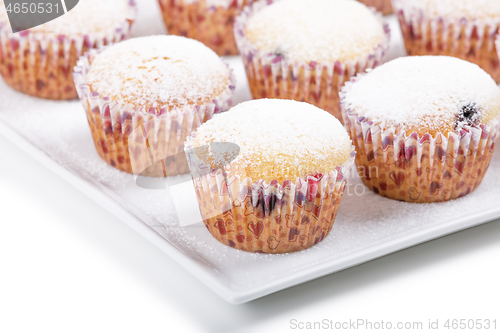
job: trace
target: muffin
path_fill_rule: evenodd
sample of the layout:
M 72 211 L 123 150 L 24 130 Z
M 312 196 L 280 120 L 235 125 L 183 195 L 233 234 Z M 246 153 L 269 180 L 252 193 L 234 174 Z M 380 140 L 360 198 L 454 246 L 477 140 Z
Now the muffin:
M 323 240 L 332 228 L 347 179 L 354 161 L 354 148 L 348 134 L 339 121 L 328 113 L 309 104 L 289 100 L 263 99 L 243 103 L 205 123 L 186 141 L 185 148 L 202 217 L 209 232 L 219 241 L 231 247 L 249 252 L 281 253 L 297 251 L 307 248 Z
M 234 18 L 243 10 L 244 6 L 251 4 L 254 0 L 159 0 L 161 11 L 169 34 L 180 35 L 199 40 L 212 49 L 220 55 L 236 55 L 238 52 L 235 42 L 233 32 L 233 26 Z
M 77 97 L 72 77 L 72 70 L 80 56 L 90 49 L 118 42 L 128 37 L 135 14 L 135 6 L 133 2 L 128 0 L 80 0 L 76 6 L 66 14 L 58 18 L 36 27 L 16 33 L 12 33 L 4 7 L 3 0 L 0 0 L 0 74 L 8 85 L 21 92 L 37 97 L 58 100 L 72 99 Z
M 496 0 L 393 0 L 394 10 L 399 19 L 408 55 L 445 55 L 457 57 L 477 64 L 491 75 L 496 82 L 500 82 L 500 72 L 498 55 L 495 49 L 495 38 L 500 25 L 500 2 Z
M 376 193 L 392 199 L 424 203 L 445 201 L 461 197 L 471 192 L 479 186 L 488 168 L 499 133 L 500 89 L 490 75 L 476 65 L 456 58 L 443 56 L 400 57 L 363 75 L 358 76 L 345 85 L 340 94 L 344 124 L 350 133 L 357 151 L 356 164 L 366 186 Z
M 380 12 L 384 15 L 387 15 L 392 13 L 392 7 L 391 0 L 358 0 L 363 3 L 367 6 L 375 8 L 376 10 Z
M 160 177 L 171 176 L 189 172 L 183 149 L 183 144 L 187 136 L 201 124 L 211 118 L 215 114 L 225 111 L 230 107 L 234 89 L 234 78 L 230 69 L 214 52 L 199 42 L 187 38 L 175 36 L 150 36 L 131 39 L 100 50 L 92 50 L 81 57 L 75 69 L 74 78 L 78 93 L 86 113 L 97 152 L 107 163 L 120 170 L 137 175 Z
M 329 112 L 341 120 L 338 93 L 344 82 L 360 71 L 378 66 L 388 46 L 389 36 L 389 29 L 383 22 L 381 15 L 354 0 L 280 0 L 276 1 L 259 1 L 248 7 L 236 18 L 235 29 L 236 40 L 245 65 L 251 92 L 254 98 L 274 98 L 291 99 L 310 103 Z

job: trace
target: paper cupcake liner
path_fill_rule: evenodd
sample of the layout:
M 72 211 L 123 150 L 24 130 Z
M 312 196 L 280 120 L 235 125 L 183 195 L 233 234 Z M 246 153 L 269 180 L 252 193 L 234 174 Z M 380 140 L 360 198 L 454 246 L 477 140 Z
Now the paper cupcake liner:
M 236 41 L 244 63 L 252 96 L 257 99 L 267 98 L 291 99 L 309 103 L 329 112 L 341 121 L 342 119 L 339 107 L 339 100 L 338 93 L 345 82 L 358 73 L 370 68 L 374 68 L 382 63 L 382 59 L 389 46 L 390 30 L 388 26 L 384 21 L 381 14 L 373 11 L 384 27 L 385 39 L 370 54 L 348 62 L 335 61 L 330 63 L 291 61 L 280 55 L 264 52 L 255 48 L 244 36 L 245 28 L 250 17 L 268 5 L 274 2 L 274 0 L 256 1 L 253 5 L 246 7 L 240 15 L 236 18 L 234 30 Z
M 90 49 L 118 42 L 128 38 L 132 24 L 134 20 L 136 11 L 135 3 L 130 1 L 130 11 L 127 19 L 118 26 L 105 32 L 86 35 L 67 36 L 63 35 L 46 34 L 27 30 L 18 33 L 6 32 L 0 24 L 0 74 L 9 86 L 23 93 L 37 97 L 58 100 L 72 99 L 78 97 L 74 85 L 72 75 L 72 71 L 80 56 Z
M 232 73 L 227 88 L 216 99 L 202 105 L 187 106 L 170 110 L 161 109 L 158 114 L 154 108 L 147 110 L 143 107 L 135 108 L 129 104 L 123 104 L 99 93 L 91 90 L 84 80 L 93 60 L 103 49 L 90 51 L 80 58 L 74 72 L 74 80 L 77 91 L 84 108 L 97 152 L 102 159 L 115 168 L 136 175 L 155 177 L 161 177 L 172 176 L 190 172 L 183 151 L 183 145 L 187 137 L 203 123 L 212 118 L 214 114 L 226 111 L 231 107 L 235 86 L 235 79 Z
M 393 12 L 392 7 L 391 0 L 357 0 L 363 3 L 367 6 L 375 8 L 378 11 L 385 15 L 391 14 Z
M 405 0 L 393 0 L 393 8 L 398 17 L 408 55 L 444 55 L 456 57 L 477 64 L 492 76 L 496 82 L 500 82 L 500 70 L 499 61 L 495 45 L 495 39 L 500 26 L 500 18 L 493 20 L 469 20 L 465 18 L 457 19 L 436 16 L 430 17 L 421 11 L 408 5 Z
M 233 27 L 234 18 L 242 11 L 245 6 L 253 2 L 252 0 L 158 0 L 167 29 L 169 34 L 185 36 L 191 38 L 196 39 L 200 41 L 220 55 L 236 55 L 238 52 L 234 38 Z
M 221 243 L 237 249 L 251 252 L 274 253 L 284 253 L 298 251 L 313 246 L 325 238 L 332 228 L 349 174 L 354 163 L 354 145 L 351 149 L 351 156 L 343 165 L 336 168 L 326 175 L 319 174 L 297 179 L 293 181 L 287 180 L 280 184 L 276 179 L 267 184 L 263 179 L 258 180 L 247 177 L 229 176 L 222 169 L 211 169 L 210 165 L 200 162 L 193 150 L 193 141 L 195 133 L 185 142 L 185 149 L 203 221 L 209 232 Z
M 500 32 L 496 37 L 495 44 L 497 52 L 497 56 L 500 58 Z M 496 80 L 497 83 L 500 82 L 500 80 Z
M 348 109 L 343 101 L 346 95 L 350 91 L 352 83 L 362 78 L 358 76 L 347 83 L 340 93 L 341 99 L 341 107 L 345 126 L 350 134 L 357 151 L 356 158 L 357 170 L 365 185 L 377 194 L 388 198 L 410 202 L 425 203 L 446 201 L 461 197 L 471 192 L 479 186 L 488 168 L 497 141 L 499 137 L 500 125 L 499 119 L 494 119 L 487 124 L 474 127 L 466 126 L 458 133 L 450 133 L 446 136 L 440 132 L 434 137 L 428 133 L 420 137 L 418 133 L 412 133 L 408 135 L 403 131 L 396 131 L 393 127 L 385 130 L 378 125 L 374 125 L 369 119 L 357 114 L 355 110 Z

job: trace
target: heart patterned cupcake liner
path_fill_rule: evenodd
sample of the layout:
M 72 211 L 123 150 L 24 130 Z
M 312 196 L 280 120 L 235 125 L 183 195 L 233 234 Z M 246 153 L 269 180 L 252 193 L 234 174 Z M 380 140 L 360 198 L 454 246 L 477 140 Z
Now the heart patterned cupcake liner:
M 237 55 L 238 53 L 233 33 L 233 25 L 234 19 L 243 9 L 246 5 L 251 4 L 254 0 L 159 0 L 161 11 L 169 34 L 179 35 L 195 39 L 200 41 L 220 55 Z
M 129 4 L 129 12 L 126 20 L 116 27 L 107 31 L 97 33 L 80 35 L 64 35 L 46 34 L 27 30 L 17 33 L 10 32 L 10 27 L 3 27 L 0 22 L 0 73 L 6 83 L 13 88 L 23 93 L 37 97 L 56 100 L 64 100 L 77 98 L 77 92 L 74 86 L 72 74 L 79 57 L 89 50 L 119 42 L 129 37 L 132 24 L 135 18 L 136 10 L 135 2 L 131 0 Z
M 281 184 L 276 180 L 266 183 L 263 179 L 258 180 L 239 176 L 228 176 L 224 170 L 214 169 L 200 160 L 193 149 L 193 142 L 196 132 L 185 142 L 185 150 L 203 221 L 209 232 L 220 242 L 236 249 L 252 252 L 271 253 L 284 253 L 302 250 L 317 244 L 328 235 L 333 225 L 354 160 L 355 150 L 351 146 L 351 155 L 347 161 L 327 174 L 312 175 L 292 181 L 286 180 Z
M 436 16 L 431 17 L 419 10 L 411 7 L 405 0 L 392 0 L 394 10 L 399 20 L 405 45 L 408 55 L 444 55 L 456 57 L 476 64 L 490 74 L 496 82 L 500 82 L 500 66 L 495 44 L 495 40 L 500 27 L 500 18 L 494 20 L 482 19 L 469 20 L 465 18 L 458 19 Z
M 496 118 L 486 124 L 482 124 L 476 127 L 466 126 L 458 133 L 451 133 L 446 136 L 440 132 L 434 137 L 428 133 L 420 137 L 418 133 L 408 134 L 403 131 L 398 131 L 394 128 L 383 129 L 366 118 L 357 114 L 355 110 L 348 109 L 343 101 L 346 95 L 350 91 L 352 83 L 363 78 L 360 74 L 345 85 L 340 94 L 342 112 L 344 119 L 344 125 L 350 134 L 356 149 L 356 162 L 357 170 L 366 186 L 377 194 L 392 199 L 420 203 L 440 202 L 455 199 L 468 194 L 479 186 L 489 166 L 496 143 L 500 135 L 500 119 Z
M 183 152 L 184 142 L 188 136 L 202 124 L 212 118 L 214 114 L 226 111 L 231 107 L 235 86 L 235 78 L 232 73 L 227 87 L 216 99 L 202 105 L 190 105 L 170 110 L 161 109 L 157 114 L 155 107 L 147 110 L 143 107 L 134 109 L 133 105 L 120 103 L 91 89 L 85 82 L 85 76 L 88 71 L 93 60 L 105 48 L 98 50 L 92 50 L 81 57 L 74 71 L 74 83 L 85 111 L 97 152 L 104 161 L 117 169 L 136 175 L 155 177 L 173 176 L 190 172 Z
M 329 112 L 342 122 L 342 118 L 339 106 L 339 99 L 338 94 L 343 84 L 353 76 L 370 68 L 374 68 L 381 64 L 384 56 L 389 47 L 390 31 L 389 26 L 385 23 L 381 14 L 373 10 L 380 23 L 384 28 L 385 37 L 381 43 L 375 47 L 371 53 L 348 62 L 336 61 L 328 63 L 291 61 L 278 54 L 264 52 L 255 48 L 245 36 L 244 32 L 249 18 L 266 6 L 280 0 L 261 0 L 245 8 L 243 12 L 236 18 L 234 29 L 237 45 L 244 63 L 252 96 L 256 99 L 267 98 L 292 99 L 309 103 Z

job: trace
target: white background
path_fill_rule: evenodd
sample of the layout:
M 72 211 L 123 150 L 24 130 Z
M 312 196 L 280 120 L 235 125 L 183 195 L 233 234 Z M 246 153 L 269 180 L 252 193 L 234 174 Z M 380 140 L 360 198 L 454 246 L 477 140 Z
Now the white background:
M 429 319 L 439 319 L 442 333 L 445 319 L 497 319 L 496 332 L 500 332 L 500 220 L 433 241 L 266 297 L 243 305 L 227 304 L 171 259 L 116 218 L 0 135 L 0 332 L 254 332 L 294 332 L 289 321 L 319 321 L 326 319 L 338 322 L 361 319 L 377 322 L 390 322 L 422 321 L 425 329 Z M 143 26 L 144 32 L 157 29 L 149 25 Z

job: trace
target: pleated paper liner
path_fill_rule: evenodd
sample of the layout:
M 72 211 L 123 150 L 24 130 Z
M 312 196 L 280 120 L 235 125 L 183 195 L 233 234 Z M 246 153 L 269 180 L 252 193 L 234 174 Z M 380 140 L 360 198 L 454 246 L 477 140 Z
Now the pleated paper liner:
M 227 5 L 221 5 L 220 1 L 208 0 L 185 1 L 181 0 L 159 0 L 161 11 L 169 34 L 184 36 L 195 39 L 200 41 L 220 55 L 236 55 L 238 52 L 234 38 L 233 27 L 234 18 L 243 10 L 244 6 L 251 4 L 254 0 L 226 0 Z
M 271 98 L 290 99 L 307 102 L 327 111 L 342 121 L 339 105 L 338 93 L 345 82 L 358 73 L 382 64 L 382 59 L 389 47 L 390 29 L 383 19 L 381 14 L 373 10 L 376 16 L 384 28 L 385 38 L 370 54 L 348 62 L 336 61 L 329 63 L 291 61 L 278 54 L 271 54 L 258 50 L 246 39 L 244 32 L 248 21 L 250 17 L 268 5 L 275 2 L 275 0 L 261 0 L 245 8 L 243 12 L 236 18 L 234 30 L 236 41 L 246 69 L 249 85 L 253 98 Z
M 135 16 L 136 10 L 134 1 L 130 1 L 128 18 L 118 26 L 106 31 L 85 35 L 74 35 L 70 36 L 38 33 L 28 30 L 17 33 L 5 32 L 0 23 L 0 74 L 8 85 L 21 92 L 36 97 L 57 100 L 63 100 L 77 98 L 77 94 L 72 77 L 73 69 L 81 55 L 93 48 L 99 48 L 105 45 L 116 43 L 128 38 Z
M 408 55 L 444 55 L 456 57 L 477 64 L 492 76 L 496 82 L 500 82 L 500 68 L 498 56 L 495 45 L 495 39 L 500 27 L 500 18 L 493 20 L 480 19 L 470 20 L 465 18 L 457 19 L 442 17 L 429 17 L 422 12 L 413 8 L 403 0 L 393 0 L 393 8 L 399 20 L 405 45 Z
M 161 109 L 159 113 L 153 108 L 147 110 L 143 107 L 135 109 L 129 104 L 122 104 L 91 90 L 84 80 L 92 61 L 102 50 L 92 50 L 81 57 L 75 69 L 74 76 L 75 85 L 86 114 L 96 149 L 99 155 L 105 162 L 118 169 L 136 175 L 159 177 L 173 176 L 190 172 L 187 163 L 182 153 L 185 139 L 203 123 L 212 118 L 214 114 L 226 111 L 231 107 L 235 86 L 235 79 L 232 73 L 227 89 L 211 102 L 200 105 L 191 105 L 170 110 Z
M 495 45 L 496 47 L 497 55 L 499 58 L 500 60 L 500 33 L 496 35 Z M 497 84 L 499 81 L 500 80 L 496 80 Z
M 466 126 L 458 133 L 450 133 L 446 136 L 440 132 L 434 137 L 429 134 L 419 136 L 417 132 L 408 135 L 403 131 L 397 131 L 393 128 L 384 130 L 379 125 L 375 125 L 368 119 L 357 114 L 355 110 L 348 109 L 342 101 L 351 88 L 352 83 L 363 77 L 353 78 L 343 89 L 340 94 L 342 111 L 344 118 L 344 124 L 350 134 L 357 151 L 356 158 L 357 170 L 366 186 L 379 195 L 392 199 L 420 203 L 441 202 L 458 198 L 468 194 L 479 186 L 488 168 L 497 141 L 499 137 L 500 123 L 498 118 L 484 125 L 482 124 L 476 127 Z
M 220 242 L 236 249 L 252 252 L 273 253 L 284 253 L 298 251 L 312 246 L 324 239 L 332 228 L 349 174 L 354 163 L 354 147 L 352 147 L 350 158 L 342 165 L 334 169 L 328 174 L 319 174 L 293 180 L 285 180 L 282 185 L 274 179 L 269 184 L 262 180 L 236 176 L 228 176 L 224 170 L 212 168 L 199 159 L 193 146 L 194 134 L 186 140 L 185 149 L 203 221 L 209 232 Z

